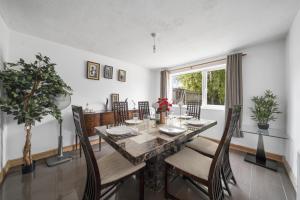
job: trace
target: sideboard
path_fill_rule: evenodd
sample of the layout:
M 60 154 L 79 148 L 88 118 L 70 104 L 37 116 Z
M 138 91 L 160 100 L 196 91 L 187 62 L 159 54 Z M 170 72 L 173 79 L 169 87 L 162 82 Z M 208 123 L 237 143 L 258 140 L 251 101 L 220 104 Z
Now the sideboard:
M 93 136 L 97 133 L 96 132 L 94 128 L 100 126 L 105 126 L 109 125 L 114 124 L 114 112 L 112 111 L 96 111 L 94 112 L 84 112 L 84 117 L 85 125 L 88 136 Z M 138 110 L 129 110 L 129 117 L 131 120 L 133 113 L 138 113 Z

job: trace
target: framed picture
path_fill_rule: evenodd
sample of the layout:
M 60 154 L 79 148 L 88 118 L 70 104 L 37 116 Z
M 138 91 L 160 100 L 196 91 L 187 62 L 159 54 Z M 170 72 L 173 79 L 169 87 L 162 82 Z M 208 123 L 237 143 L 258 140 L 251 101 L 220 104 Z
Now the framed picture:
M 95 63 L 93 62 L 87 61 L 87 77 L 88 79 L 99 80 L 100 76 L 100 65 L 99 63 Z
M 119 70 L 118 73 L 118 80 L 122 82 L 126 82 L 126 71 L 124 70 Z
M 113 103 L 115 102 L 119 102 L 119 94 L 115 93 L 112 93 L 111 96 L 111 107 L 113 107 Z
M 113 67 L 111 66 L 105 65 L 104 68 L 104 78 L 111 79 L 112 79 L 113 75 Z

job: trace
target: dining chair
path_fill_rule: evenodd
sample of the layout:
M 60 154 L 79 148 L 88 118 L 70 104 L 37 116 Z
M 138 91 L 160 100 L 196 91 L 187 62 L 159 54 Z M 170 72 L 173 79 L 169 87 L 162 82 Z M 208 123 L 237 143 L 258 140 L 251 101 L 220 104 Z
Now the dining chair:
M 187 143 L 186 146 L 206 156 L 213 158 L 215 155 L 219 144 L 211 140 L 200 136 L 200 137 L 195 138 L 190 142 Z M 231 130 L 229 133 L 229 142 L 225 147 L 225 151 L 222 166 L 222 175 L 226 189 L 228 192 L 230 196 L 232 194 L 231 193 L 228 186 L 228 183 L 231 183 L 231 179 L 235 185 L 237 183 L 233 173 L 230 163 L 229 153 L 230 143 L 232 137 L 235 130 Z M 234 105 L 233 108 L 234 117 L 238 118 L 235 120 L 239 120 L 242 107 L 241 105 Z
M 129 119 L 128 104 L 128 102 L 114 102 L 112 107 L 114 114 L 114 121 L 115 125 L 120 125 L 125 123 L 125 121 Z
M 82 200 L 93 200 L 106 199 L 118 191 L 120 185 L 128 178 L 135 174 L 139 174 L 139 184 L 140 182 L 139 191 L 139 198 L 140 200 L 144 199 L 144 171 L 145 163 L 134 165 L 117 152 L 111 154 L 103 157 L 98 160 L 96 160 L 92 147 L 90 143 L 89 139 L 85 133 L 85 125 L 83 122 L 83 116 L 82 107 L 72 105 L 73 117 L 76 129 L 76 134 L 78 135 L 85 157 L 87 173 L 86 179 L 86 183 L 84 192 Z
M 147 101 L 139 101 L 138 104 L 139 117 L 142 121 L 144 117 L 144 115 L 150 115 L 150 113 L 149 102 Z
M 77 152 L 78 146 L 79 138 L 77 134 L 76 133 L 75 140 L 75 148 L 74 148 Z M 98 140 L 99 151 L 101 151 L 101 138 L 99 134 L 98 138 L 99 142 Z M 80 158 L 82 155 L 82 149 L 80 144 L 79 146 Z M 88 119 L 86 122 L 86 118 L 82 118 L 84 119 L 84 123 L 86 124 L 90 123 Z M 95 134 L 91 134 L 91 135 L 88 136 L 90 137 L 95 136 Z M 87 132 L 88 134 L 88 131 Z
M 206 156 L 190 148 L 185 147 L 185 148 L 177 153 L 165 159 L 166 164 L 165 187 L 165 198 L 179 199 L 173 195 L 169 193 L 168 172 L 172 169 L 181 174 L 195 186 L 208 196 L 209 200 L 221 200 L 225 199 L 222 182 L 222 167 L 223 159 L 227 146 L 230 142 L 230 133 L 236 126 L 238 120 L 236 111 L 234 113 L 230 107 L 228 113 L 225 128 L 220 142 L 218 146 L 214 157 L 212 158 Z
M 201 109 L 201 101 L 191 101 L 187 102 L 187 115 L 192 116 L 195 118 L 200 119 Z

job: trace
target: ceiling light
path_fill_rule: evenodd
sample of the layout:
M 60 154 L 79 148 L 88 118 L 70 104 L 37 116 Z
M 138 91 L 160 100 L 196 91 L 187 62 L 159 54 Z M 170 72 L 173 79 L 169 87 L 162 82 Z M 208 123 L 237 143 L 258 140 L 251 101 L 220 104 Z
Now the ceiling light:
M 153 53 L 156 53 L 156 33 L 151 33 L 151 37 L 153 38 Z

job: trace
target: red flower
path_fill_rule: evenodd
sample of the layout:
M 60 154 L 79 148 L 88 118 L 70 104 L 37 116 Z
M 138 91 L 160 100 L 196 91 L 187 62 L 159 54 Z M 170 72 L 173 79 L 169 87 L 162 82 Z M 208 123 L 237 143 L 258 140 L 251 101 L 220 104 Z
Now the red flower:
M 160 112 L 170 111 L 170 107 L 173 105 L 170 103 L 169 103 L 167 98 L 158 98 L 157 104 L 158 103 L 159 105 L 159 109 L 158 107 L 157 111 Z

